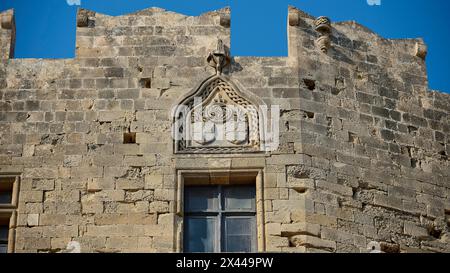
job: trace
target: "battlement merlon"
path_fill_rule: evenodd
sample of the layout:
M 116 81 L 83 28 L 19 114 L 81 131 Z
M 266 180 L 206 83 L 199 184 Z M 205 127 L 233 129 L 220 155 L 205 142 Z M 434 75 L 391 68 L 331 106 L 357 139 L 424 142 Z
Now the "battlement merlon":
M 14 12 L 12 9 L 5 11 L 0 13 L 1 24 L 0 29 L 0 59 L 10 59 L 14 58 L 15 40 L 15 34 L 16 30 Z

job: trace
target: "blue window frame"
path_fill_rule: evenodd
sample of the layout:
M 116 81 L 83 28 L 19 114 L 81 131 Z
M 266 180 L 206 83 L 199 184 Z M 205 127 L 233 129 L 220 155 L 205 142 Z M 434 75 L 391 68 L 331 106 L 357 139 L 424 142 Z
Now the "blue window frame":
M 256 252 L 256 217 L 255 186 L 189 186 L 185 187 L 184 202 L 185 219 L 184 220 L 184 251 L 187 252 Z

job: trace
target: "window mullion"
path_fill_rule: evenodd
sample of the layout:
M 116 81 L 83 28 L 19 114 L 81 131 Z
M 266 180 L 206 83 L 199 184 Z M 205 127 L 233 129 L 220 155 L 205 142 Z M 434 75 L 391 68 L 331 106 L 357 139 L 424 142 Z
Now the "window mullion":
M 222 221 L 223 223 L 223 216 L 222 218 L 223 212 L 223 208 L 222 191 L 222 187 L 220 184 L 218 187 L 218 201 L 219 209 L 217 222 L 218 224 L 218 230 L 217 235 L 218 233 L 217 244 L 217 250 L 218 252 L 222 252 L 223 251 L 222 247 L 223 237 L 224 236 L 223 231 L 223 226 Z

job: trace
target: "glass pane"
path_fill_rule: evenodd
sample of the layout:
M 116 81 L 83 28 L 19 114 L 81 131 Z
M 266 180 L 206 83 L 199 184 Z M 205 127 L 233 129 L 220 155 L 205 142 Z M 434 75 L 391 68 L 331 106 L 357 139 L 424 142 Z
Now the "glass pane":
M 0 226 L 0 243 L 3 242 L 7 242 L 8 240 L 9 227 L 7 226 Z
M 256 252 L 256 236 L 255 217 L 243 217 L 231 216 L 225 218 L 224 251 L 227 252 Z
M 0 204 L 11 204 L 12 200 L 12 193 L 9 191 L 0 191 Z
M 185 211 L 189 212 L 202 211 L 218 211 L 218 194 L 217 187 L 185 187 Z
M 6 244 L 0 244 L 0 253 L 7 253 L 8 247 Z
M 255 211 L 255 187 L 249 186 L 242 186 L 240 187 L 226 187 L 223 189 L 224 199 L 224 204 L 225 210 L 246 210 Z
M 197 216 L 195 217 L 186 217 L 185 222 L 185 231 L 184 235 L 185 237 L 184 241 L 185 241 L 184 247 L 186 252 L 215 252 L 216 230 L 217 221 L 215 217 L 203 217 Z

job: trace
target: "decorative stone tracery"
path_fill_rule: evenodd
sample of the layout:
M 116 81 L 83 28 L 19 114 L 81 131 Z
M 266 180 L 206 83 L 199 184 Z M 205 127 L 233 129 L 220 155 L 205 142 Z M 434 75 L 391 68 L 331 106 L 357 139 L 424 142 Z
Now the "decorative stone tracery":
M 175 111 L 174 131 L 178 133 L 178 137 L 175 138 L 175 151 L 179 153 L 215 153 L 256 152 L 260 151 L 261 140 L 260 127 L 261 119 L 258 106 L 253 103 L 242 95 L 237 87 L 224 77 L 217 75 L 208 79 L 190 96 L 181 102 Z

